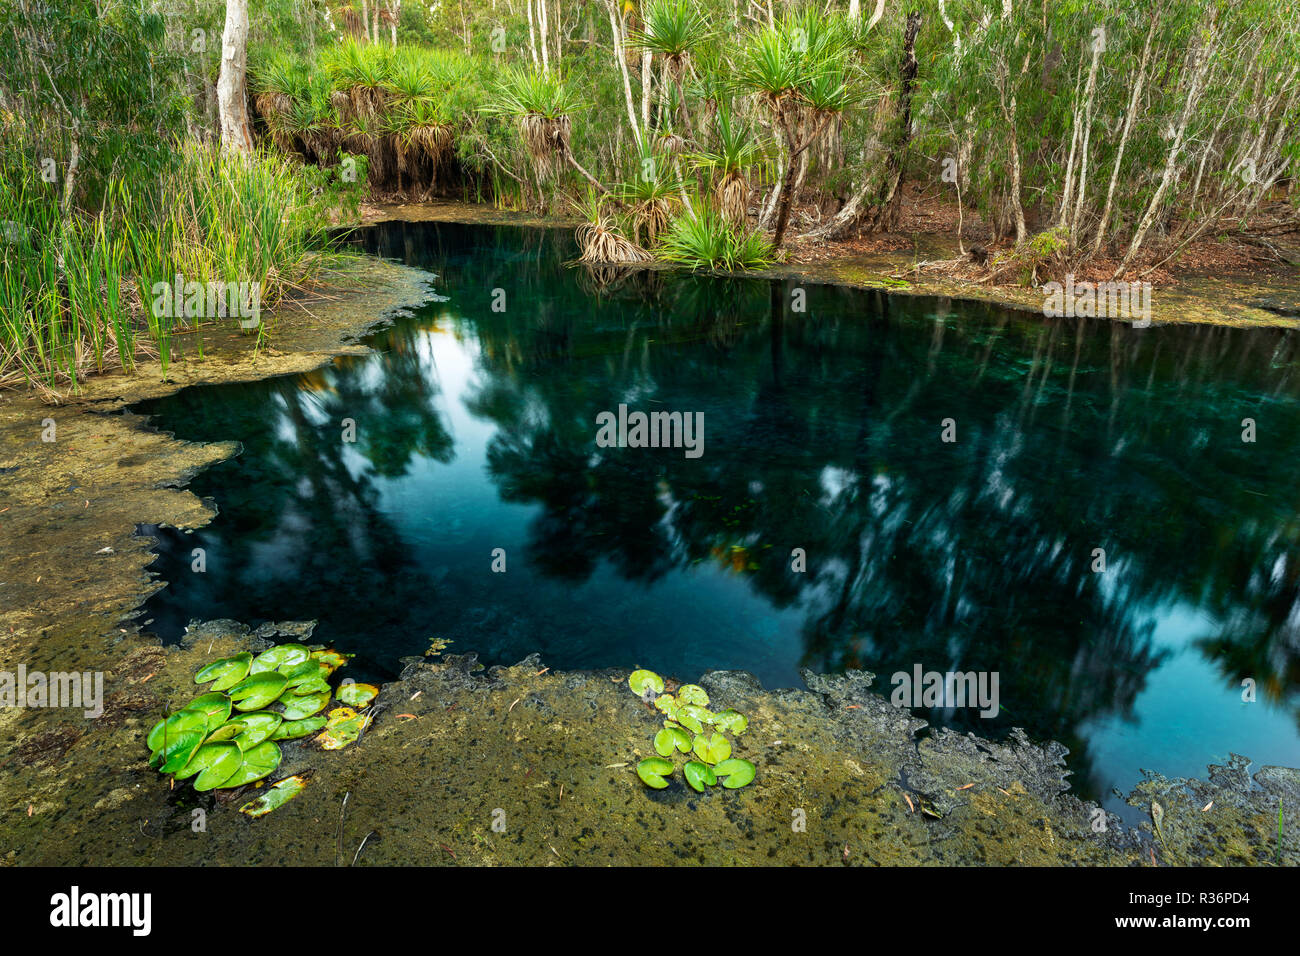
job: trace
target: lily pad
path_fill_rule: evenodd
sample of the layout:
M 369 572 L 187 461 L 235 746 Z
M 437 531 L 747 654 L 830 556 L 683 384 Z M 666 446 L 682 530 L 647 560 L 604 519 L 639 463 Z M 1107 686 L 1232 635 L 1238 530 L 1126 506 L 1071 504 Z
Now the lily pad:
M 655 708 L 659 710 L 667 716 L 671 718 L 675 715 L 679 703 L 676 699 L 673 694 L 666 693 L 660 695 L 655 699 L 654 704 Z
M 203 729 L 187 730 L 167 739 L 163 746 L 151 756 L 150 765 L 159 768 L 162 773 L 167 774 L 174 773 L 184 767 L 202 744 L 206 734 Z
M 243 753 L 240 767 L 232 776 L 219 786 L 226 788 L 232 788 L 242 786 L 260 779 L 272 773 L 279 765 L 282 755 L 278 745 L 270 741 L 266 741 Z
M 722 785 L 729 789 L 735 789 L 745 786 L 754 779 L 756 772 L 755 766 L 747 760 L 734 758 L 724 760 L 716 764 L 713 769 L 717 777 L 723 778 Z
M 283 719 L 287 721 L 294 721 L 304 719 L 315 715 L 330 703 L 330 692 L 326 692 L 309 695 L 297 696 L 291 696 L 287 701 L 282 699 L 284 706 Z
M 327 718 L 322 715 L 297 720 L 284 720 L 275 730 L 271 737 L 272 740 L 284 740 L 297 739 L 318 731 L 327 725 Z
M 244 731 L 245 725 L 241 718 L 233 720 L 229 720 L 208 735 L 205 744 L 214 743 L 233 739 Z
M 665 726 L 656 736 L 656 749 L 658 750 L 658 742 L 661 736 L 667 735 L 667 740 L 671 749 L 666 753 L 659 751 L 664 756 L 670 756 L 673 749 L 685 753 L 690 752 L 693 742 L 691 735 L 679 726 L 670 721 L 665 721 Z
M 346 666 L 349 655 L 345 655 L 333 649 L 316 650 L 311 653 L 311 658 L 330 668 L 331 673 L 335 670 L 341 667 Z
M 194 699 L 187 704 L 184 709 L 202 711 L 207 717 L 206 726 L 209 733 L 214 731 L 227 721 L 231 713 L 231 699 L 225 693 L 217 692 L 209 692 Z
M 728 709 L 714 714 L 713 725 L 718 729 L 738 735 L 744 733 L 748 726 L 748 721 L 745 715 L 733 709 Z
M 339 689 L 336 696 L 339 700 L 350 706 L 361 709 L 369 705 L 377 695 L 379 691 L 376 686 L 366 683 L 345 683 Z
M 193 710 L 186 708 L 176 712 L 156 724 L 150 731 L 145 742 L 151 751 L 158 751 L 166 741 L 170 741 L 186 731 L 206 731 L 209 716 L 201 710 Z
M 731 746 L 729 741 L 720 734 L 715 732 L 708 738 L 701 734 L 697 735 L 694 739 L 693 746 L 694 753 L 704 762 L 712 764 L 727 760 L 731 755 Z
M 349 707 L 339 707 L 331 711 L 323 733 L 314 740 L 324 750 L 341 750 L 357 740 L 367 721 L 367 716 L 358 714 Z
M 319 680 L 326 681 L 332 672 L 332 668 L 314 659 L 310 659 L 297 665 L 283 664 L 276 670 L 285 676 L 287 689 L 306 683 Z
M 209 689 L 215 692 L 223 691 L 237 684 L 247 676 L 252 660 L 252 654 L 247 651 L 237 655 L 212 662 L 200 670 L 194 677 L 194 683 L 199 684 L 215 681 Z
M 709 703 L 709 698 L 707 692 L 700 685 L 690 684 L 680 686 L 677 692 L 677 698 L 684 703 L 697 705 L 703 707 L 707 707 Z
M 647 690 L 652 691 L 656 696 L 664 691 L 664 682 L 662 677 L 653 671 L 645 670 L 636 670 L 628 677 L 628 684 L 633 693 L 640 697 L 646 696 Z
M 284 691 L 286 680 L 284 676 L 272 670 L 265 670 L 250 675 L 242 682 L 230 690 L 230 698 L 235 701 L 235 708 L 242 711 L 259 710 L 277 699 Z
M 712 715 L 702 707 L 687 704 L 678 708 L 673 716 L 676 721 L 696 734 L 703 733 L 704 717 Z
M 252 662 L 250 666 L 250 674 L 257 674 L 275 670 L 280 667 L 287 664 L 293 666 L 306 662 L 311 656 L 310 649 L 300 644 L 283 644 L 271 648 L 261 653 Z
M 673 762 L 658 758 L 647 758 L 637 763 L 636 771 L 641 780 L 647 785 L 656 789 L 665 789 L 668 785 L 664 777 L 671 775 L 674 769 Z
M 688 761 L 684 767 L 684 774 L 689 785 L 698 792 L 703 792 L 706 786 L 714 786 L 717 782 L 715 771 L 706 764 L 696 761 Z
M 305 696 L 323 693 L 327 694 L 331 693 L 331 688 L 328 682 L 323 679 L 318 678 L 305 681 L 289 689 L 292 696 Z
M 284 719 L 282 715 L 268 711 L 260 711 L 244 714 L 240 719 L 245 724 L 245 728 L 233 741 L 241 750 L 245 752 L 271 738 Z
M 202 746 L 190 761 L 190 766 L 198 762 L 201 771 L 194 783 L 195 790 L 201 792 L 211 790 L 221 786 L 239 770 L 243 762 L 243 752 L 233 743 L 216 743 Z M 184 769 L 189 770 L 189 765 Z
M 252 818 L 261 817 L 279 808 L 302 792 L 308 779 L 301 774 L 285 778 L 277 782 L 256 798 L 240 807 L 238 811 Z

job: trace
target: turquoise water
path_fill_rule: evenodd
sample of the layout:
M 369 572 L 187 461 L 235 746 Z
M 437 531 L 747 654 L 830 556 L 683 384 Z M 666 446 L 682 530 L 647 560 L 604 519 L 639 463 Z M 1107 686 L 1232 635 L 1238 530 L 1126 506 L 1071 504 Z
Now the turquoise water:
M 975 304 L 794 283 L 657 273 L 599 274 L 566 264 L 576 254 L 569 232 L 503 227 L 392 223 L 365 233 L 370 250 L 432 270 L 442 297 L 374 339 L 375 355 L 340 359 L 317 373 L 243 385 L 197 387 L 142 406 L 159 427 L 191 440 L 239 439 L 244 453 L 197 476 L 192 489 L 217 501 L 220 517 L 192 535 L 158 527 L 157 573 L 169 584 L 146 607 L 152 630 L 173 641 L 189 619 L 320 619 L 317 637 L 357 653 L 358 670 L 383 678 L 438 637 L 488 663 L 511 663 L 536 650 L 555 669 L 642 665 L 687 680 L 710 668 L 746 668 L 770 686 L 800 686 L 799 670 L 871 669 L 887 693 L 897 670 L 997 672 L 1001 713 L 988 720 L 972 708 L 917 708 L 929 720 L 996 738 L 1016 725 L 1067 744 L 1078 790 L 1118 808 L 1109 790 L 1132 787 L 1142 768 L 1193 775 L 1235 750 L 1264 763 L 1300 766 L 1300 486 L 1300 332 L 1189 327 L 1135 329 L 1101 321 L 1042 318 Z M 601 447 L 596 416 L 629 409 L 703 414 L 703 455 L 676 448 Z M 206 572 L 191 571 L 192 548 L 206 549 Z M 1255 442 L 1242 442 L 1244 418 L 1255 421 Z M 493 572 L 494 549 L 504 549 L 505 573 Z M 1254 681 L 1256 701 L 1242 702 L 1244 679 Z M 793 570 L 795 548 L 806 555 L 806 572 Z

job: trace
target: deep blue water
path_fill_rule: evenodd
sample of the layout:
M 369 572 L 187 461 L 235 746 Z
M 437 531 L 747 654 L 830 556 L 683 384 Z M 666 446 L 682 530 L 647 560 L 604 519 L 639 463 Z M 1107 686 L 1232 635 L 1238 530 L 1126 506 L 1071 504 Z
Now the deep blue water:
M 191 440 L 239 439 L 244 453 L 197 476 L 192 490 L 217 501 L 220 517 L 192 535 L 158 527 L 157 574 L 169 583 L 146 607 L 154 631 L 174 640 L 189 619 L 319 619 L 317 638 L 358 654 L 357 669 L 382 678 L 438 636 L 490 663 L 512 663 L 535 650 L 555 669 L 642 665 L 689 680 L 708 668 L 746 668 L 770 686 L 799 686 L 799 668 L 874 670 L 885 691 L 894 671 L 997 671 L 1003 713 L 990 721 L 969 710 L 918 710 L 933 721 L 995 737 L 1017 725 L 1067 744 L 1078 790 L 1095 798 L 1136 783 L 1141 768 L 1196 775 L 1234 750 L 1261 762 L 1300 766 L 1300 400 L 1300 332 L 1186 327 L 1136 329 L 1103 321 L 1041 318 L 988 306 L 806 284 L 806 312 L 792 312 L 794 283 L 656 273 L 609 276 L 566 264 L 576 253 L 567 231 L 395 222 L 366 232 L 368 249 L 433 271 L 442 297 L 375 338 L 375 355 L 340 359 L 319 372 L 251 384 L 196 387 L 142 406 L 159 427 Z M 704 413 L 704 450 L 598 447 L 596 416 L 619 408 Z M 207 571 L 191 572 L 192 548 L 206 549 Z M 1257 701 L 1242 702 L 1242 679 L 1255 681 Z M 1242 442 L 1243 418 L 1254 419 L 1257 441 Z M 807 572 L 791 570 L 794 548 L 806 552 Z M 941 441 L 944 419 L 954 419 L 957 441 Z M 491 571 L 496 548 L 505 549 L 506 572 Z M 1106 572 L 1093 572 L 1096 548 L 1105 550 Z M 344 419 L 356 422 L 355 442 L 344 441 Z

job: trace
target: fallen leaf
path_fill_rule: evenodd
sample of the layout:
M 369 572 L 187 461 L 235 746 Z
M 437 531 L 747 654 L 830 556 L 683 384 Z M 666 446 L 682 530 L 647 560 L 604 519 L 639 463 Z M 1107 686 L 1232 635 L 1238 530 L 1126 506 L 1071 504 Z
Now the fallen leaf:
M 956 787 L 957 791 L 961 791 L 972 788 L 976 784 L 971 783 L 957 788 Z
M 914 806 L 908 795 L 904 791 L 903 795 L 909 807 L 909 812 L 915 812 Z

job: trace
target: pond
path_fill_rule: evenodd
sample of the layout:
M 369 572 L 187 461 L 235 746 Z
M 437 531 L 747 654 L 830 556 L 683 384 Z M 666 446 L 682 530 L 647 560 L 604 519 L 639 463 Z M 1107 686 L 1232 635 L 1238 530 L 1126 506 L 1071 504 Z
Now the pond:
M 362 234 L 367 250 L 433 271 L 440 298 L 373 338 L 373 355 L 342 358 L 316 372 L 249 384 L 195 387 L 136 408 L 188 441 L 240 440 L 243 454 L 195 477 L 191 489 L 219 504 L 217 520 L 194 533 L 144 526 L 158 540 L 155 572 L 169 584 L 145 606 L 150 630 L 176 641 L 190 619 L 319 620 L 316 637 L 357 654 L 355 676 L 387 677 L 438 637 L 490 664 L 515 662 L 535 650 L 552 669 L 646 666 L 687 681 L 712 668 L 748 669 L 769 687 L 801 686 L 799 670 L 870 669 L 887 696 L 896 671 L 996 673 L 1000 709 L 917 707 L 931 722 L 998 738 L 1016 726 L 1067 745 L 1077 791 L 1131 817 L 1110 791 L 1131 788 L 1144 768 L 1191 776 L 1236 751 L 1261 762 L 1300 767 L 1300 332 L 1202 326 L 1135 328 L 1098 319 L 1048 319 L 986 305 L 809 283 L 578 268 L 570 231 L 432 223 L 385 223 Z M 676 411 L 703 425 L 698 449 L 598 442 L 598 416 Z

